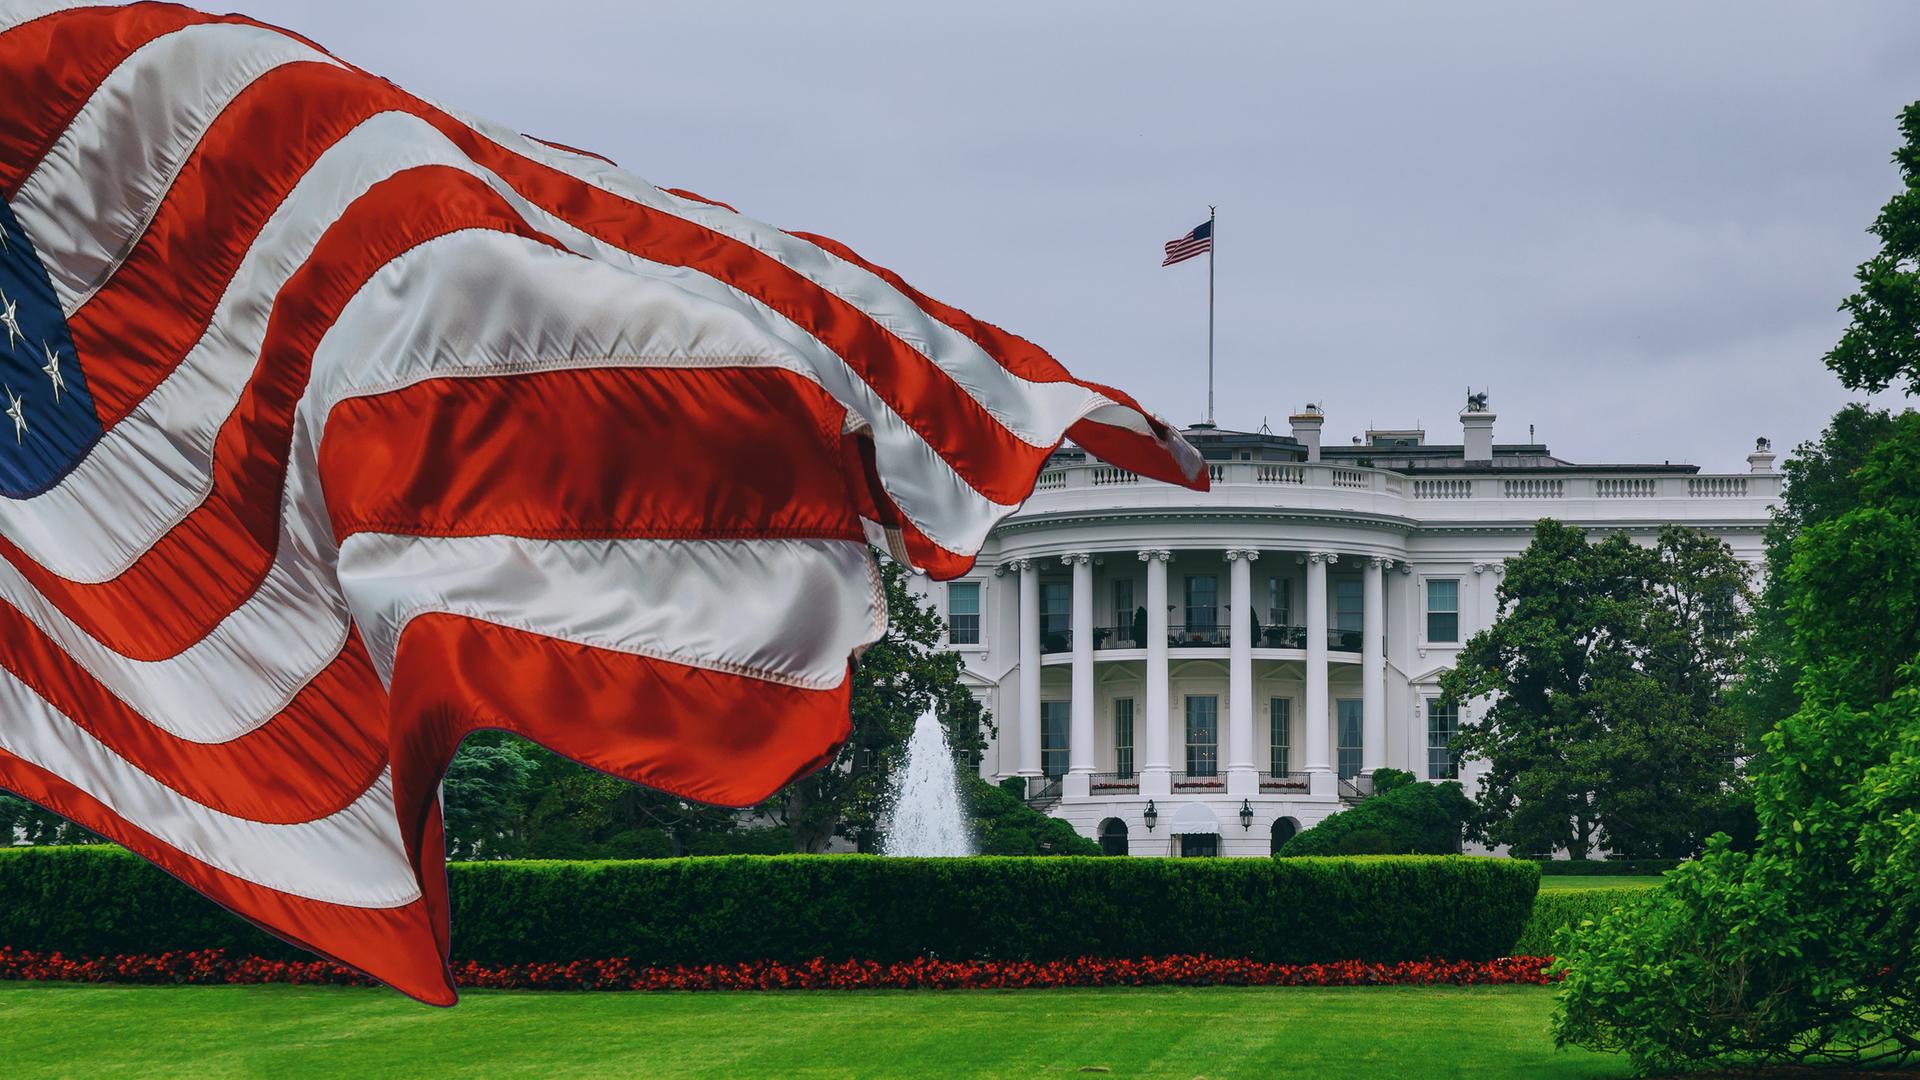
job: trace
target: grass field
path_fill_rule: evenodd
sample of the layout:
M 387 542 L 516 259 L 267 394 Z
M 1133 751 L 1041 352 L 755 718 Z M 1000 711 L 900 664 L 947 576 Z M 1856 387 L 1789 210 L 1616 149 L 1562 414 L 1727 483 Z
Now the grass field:
M 1562 876 L 1542 876 L 1540 884 L 1541 890 L 1628 888 L 1649 887 L 1658 884 L 1662 879 L 1658 876 L 1603 875 L 1585 876 L 1566 875 Z
M 44 1076 L 343 1076 L 940 1077 L 1074 1076 L 1104 1072 L 1116 1077 L 1424 1077 L 1445 1076 L 1558 1078 L 1626 1076 L 1624 1060 L 1553 1048 L 1547 1033 L 1552 991 L 1542 988 L 1183 988 L 1025 991 L 663 994 L 469 992 L 457 1008 L 436 1011 L 380 990 L 301 987 L 122 987 L 0 983 L 0 1073 L 10 1080 Z

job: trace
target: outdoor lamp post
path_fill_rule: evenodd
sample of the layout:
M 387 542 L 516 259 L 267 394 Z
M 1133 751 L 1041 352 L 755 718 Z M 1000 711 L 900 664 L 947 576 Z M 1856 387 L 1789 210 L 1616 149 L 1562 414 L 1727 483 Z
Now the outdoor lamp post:
M 1157 822 L 1158 814 L 1154 800 L 1150 799 L 1148 804 L 1143 814 L 1145 826 L 1149 832 L 1153 831 Z
M 1254 814 L 1249 800 L 1243 798 L 1243 804 L 1239 812 L 1239 816 L 1243 826 L 1243 830 L 1250 830 Z

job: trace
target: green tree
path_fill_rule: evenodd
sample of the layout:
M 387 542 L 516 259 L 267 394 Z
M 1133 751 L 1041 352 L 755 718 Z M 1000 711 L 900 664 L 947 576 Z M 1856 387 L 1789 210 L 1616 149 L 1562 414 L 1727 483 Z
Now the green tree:
M 1583 531 L 1543 518 L 1528 549 L 1508 563 L 1498 594 L 1501 614 L 1493 626 L 1470 638 L 1440 685 L 1449 702 L 1489 699 L 1477 718 L 1462 724 L 1453 750 L 1487 761 L 1471 834 L 1528 853 L 1562 850 L 1584 859 L 1603 843 L 1613 851 L 1646 857 L 1691 855 L 1723 823 L 1740 797 L 1735 760 L 1740 748 L 1740 720 L 1726 699 L 1745 633 L 1746 570 L 1723 543 L 1691 530 L 1667 527 L 1649 549 L 1618 533 L 1591 544 Z
M 469 737 L 460 745 L 442 781 L 443 818 L 448 858 L 460 859 L 505 858 L 522 851 L 520 831 L 528 785 L 536 767 L 524 741 L 500 732 L 480 732 Z
M 101 842 L 101 838 L 92 832 L 21 797 L 0 789 L 0 846 L 16 843 L 35 845 L 77 844 Z
M 1753 612 L 1753 631 L 1742 676 L 1732 700 L 1743 715 L 1748 747 L 1764 755 L 1763 735 L 1801 706 L 1796 686 L 1802 672 L 1794 657 L 1787 608 L 1788 571 L 1794 539 L 1810 526 L 1838 518 L 1860 504 L 1858 471 L 1873 447 L 1889 438 L 1896 424 L 1891 412 L 1851 403 L 1833 417 L 1818 440 L 1800 444 L 1784 464 L 1785 490 L 1766 535 L 1766 573 Z
M 1100 855 L 1100 844 L 1082 836 L 1067 822 L 1032 809 L 1019 796 L 975 776 L 964 777 L 962 795 L 969 817 L 974 824 L 979 853 L 989 855 Z
M 1859 289 L 1840 304 L 1851 320 L 1838 345 L 1825 356 L 1826 363 L 1848 388 L 1878 392 L 1904 379 L 1908 393 L 1920 393 L 1920 101 L 1903 109 L 1898 123 L 1904 142 L 1892 155 L 1902 178 L 1902 189 L 1886 203 L 1868 231 L 1882 243 L 1879 251 L 1855 271 Z
M 1460 850 L 1464 824 L 1474 811 L 1474 805 L 1463 793 L 1459 782 L 1422 783 L 1399 770 L 1381 769 L 1376 774 L 1376 795 L 1326 818 L 1288 840 L 1280 854 L 1284 857 L 1344 854 L 1457 854 Z
M 851 706 L 852 732 L 830 762 L 786 787 L 761 808 L 792 831 L 796 852 L 821 852 L 836 833 L 850 836 L 863 851 L 875 848 L 879 821 L 892 773 L 900 764 L 917 719 L 930 708 L 946 727 L 950 746 L 960 760 L 978 762 L 987 722 L 984 710 L 960 680 L 964 662 L 958 654 L 939 648 L 947 629 L 937 613 L 908 589 L 909 573 L 894 562 L 882 560 L 881 573 L 889 619 L 888 632 L 855 660 Z
M 1793 540 L 1782 591 L 1801 706 L 1765 736 L 1768 757 L 1753 782 L 1759 835 L 1753 853 L 1736 852 L 1717 838 L 1704 857 L 1675 871 L 1645 906 L 1566 933 L 1556 947 L 1566 974 L 1555 1031 L 1558 1042 L 1627 1052 L 1642 1071 L 1720 1060 L 1861 1062 L 1920 1053 L 1920 724 L 1920 414 L 1907 411 L 1853 473 L 1858 505 L 1808 526 Z

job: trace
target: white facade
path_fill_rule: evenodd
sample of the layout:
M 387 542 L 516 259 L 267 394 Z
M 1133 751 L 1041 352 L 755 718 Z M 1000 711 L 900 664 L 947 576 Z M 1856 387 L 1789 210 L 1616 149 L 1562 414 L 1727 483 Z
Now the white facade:
M 1763 439 L 1742 473 L 1712 474 L 1676 465 L 1578 466 L 1551 457 L 1542 445 L 1494 445 L 1490 411 L 1463 412 L 1463 443 L 1431 446 L 1420 432 L 1370 432 L 1350 446 L 1320 448 L 1318 410 L 1296 415 L 1291 437 L 1194 428 L 1186 434 L 1210 461 L 1212 491 L 1197 493 L 1147 480 L 1065 448 L 1053 457 L 1029 502 L 994 531 L 972 573 L 953 583 L 920 583 L 950 625 L 968 677 L 999 728 L 980 766 L 985 778 L 1027 777 L 1030 795 L 1092 839 L 1124 823 L 1129 854 L 1267 855 L 1279 831 L 1308 827 L 1365 791 L 1372 770 L 1386 766 L 1437 779 L 1454 767 L 1442 750 L 1449 718 L 1433 708 L 1438 679 L 1466 639 L 1492 622 L 1503 561 L 1526 547 L 1541 516 L 1650 543 L 1662 524 L 1689 525 L 1721 538 L 1759 573 L 1764 527 L 1781 488 Z M 1466 761 L 1458 774 L 1471 785 L 1476 765 Z

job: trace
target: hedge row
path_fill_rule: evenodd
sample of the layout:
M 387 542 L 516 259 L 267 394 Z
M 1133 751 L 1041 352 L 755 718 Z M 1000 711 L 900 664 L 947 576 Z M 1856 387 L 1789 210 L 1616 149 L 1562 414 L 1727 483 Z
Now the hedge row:
M 990 857 L 932 860 L 845 856 L 740 856 L 621 862 L 495 862 L 451 865 L 453 960 L 495 965 L 620 958 L 646 966 L 859 959 L 883 964 L 913 959 L 1036 961 L 1203 953 L 1272 963 L 1391 962 L 1429 958 L 1479 960 L 1508 956 L 1532 908 L 1539 872 L 1530 862 L 1479 858 L 1405 856 L 1299 860 L 1225 859 L 1190 860 Z M 0 946 L 85 956 L 217 949 L 281 960 L 302 954 L 246 925 L 129 854 L 105 847 L 0 851 Z
M 1514 945 L 1514 955 L 1554 956 L 1554 938 L 1558 930 L 1586 918 L 1593 918 L 1635 902 L 1652 892 L 1651 888 L 1613 888 L 1576 888 L 1543 890 L 1535 897 L 1531 915 Z

